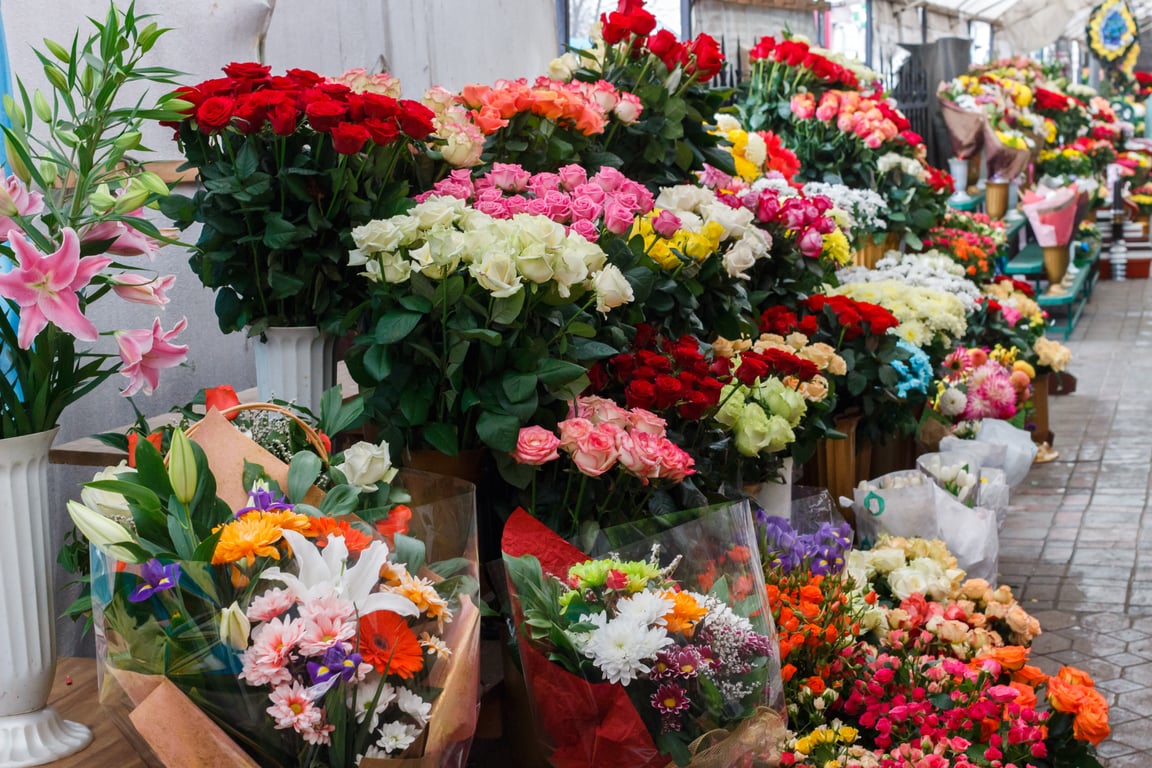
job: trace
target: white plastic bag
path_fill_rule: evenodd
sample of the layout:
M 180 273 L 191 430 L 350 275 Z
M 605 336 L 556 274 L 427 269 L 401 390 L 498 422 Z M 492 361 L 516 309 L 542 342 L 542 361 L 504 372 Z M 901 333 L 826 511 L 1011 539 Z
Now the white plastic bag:
M 982 466 L 978 458 L 969 453 L 951 451 L 936 453 L 926 453 L 917 458 L 917 468 L 939 487 L 949 492 L 958 502 L 971 507 L 977 503 L 980 475 Z
M 853 491 L 854 497 L 853 505 L 857 524 L 857 537 L 862 548 L 871 546 L 882 532 L 897 536 L 933 538 L 937 536 L 937 525 L 932 483 L 918 470 L 904 470 L 887 474 L 861 485 Z
M 983 578 L 995 586 L 998 566 L 998 531 L 995 511 L 978 506 L 970 508 L 961 503 L 949 492 L 941 488 L 934 486 L 939 536 L 946 544 L 958 562 L 958 566 L 966 571 L 969 578 Z
M 998 530 L 1002 529 L 1006 520 L 1010 497 L 1010 489 L 1005 479 L 1005 475 L 1002 470 L 991 468 L 984 468 L 981 473 L 981 482 L 977 505 L 992 511 L 996 517 Z
M 959 454 L 973 459 L 982 467 L 1003 469 L 1006 459 L 1007 447 L 997 443 L 960 438 L 953 435 L 949 435 L 940 441 L 939 452 Z
M 1028 431 L 1020 429 L 1004 420 L 984 419 L 974 442 L 1001 445 L 1005 447 L 1005 459 L 1003 465 L 998 468 L 1004 469 L 1005 479 L 1010 488 L 1015 487 L 1023 481 L 1031 467 L 1037 451 L 1037 447 Z

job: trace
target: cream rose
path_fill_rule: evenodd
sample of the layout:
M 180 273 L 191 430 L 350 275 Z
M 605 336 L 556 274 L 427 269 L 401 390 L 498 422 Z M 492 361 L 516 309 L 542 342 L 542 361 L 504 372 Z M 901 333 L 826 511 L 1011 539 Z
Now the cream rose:
M 890 572 L 887 578 L 892 594 L 901 601 L 917 593 L 924 595 L 929 582 L 923 571 L 909 566 L 902 566 Z
M 391 482 L 398 470 L 392 466 L 387 443 L 376 445 L 361 441 L 344 451 L 343 462 L 335 466 L 345 477 L 349 484 L 359 487 L 362 491 L 369 492 L 377 491 L 377 482 Z
M 633 301 L 634 297 L 632 288 L 619 268 L 612 264 L 607 264 L 591 278 L 596 296 L 596 308 L 599 313 L 606 314 L 613 309 Z
M 505 252 L 497 251 L 492 251 L 484 256 L 482 260 L 469 266 L 469 271 L 481 286 L 495 298 L 506 298 L 514 295 L 523 289 L 522 279 L 511 256 Z

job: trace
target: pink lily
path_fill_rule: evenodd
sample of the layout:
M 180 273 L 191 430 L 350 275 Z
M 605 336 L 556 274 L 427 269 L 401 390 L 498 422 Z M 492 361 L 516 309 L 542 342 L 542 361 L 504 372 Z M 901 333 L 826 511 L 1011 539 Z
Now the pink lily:
M 185 361 L 189 347 L 171 343 L 174 338 L 187 327 L 187 319 L 183 318 L 169 331 L 162 331 L 159 319 L 154 320 L 153 328 L 114 332 L 124 366 L 120 372 L 130 379 L 127 387 L 120 392 L 128 397 L 141 391 L 150 395 L 158 384 L 160 370 L 177 366 Z
M 136 273 L 124 273 L 111 278 L 113 290 L 120 298 L 130 302 L 158 306 L 166 305 L 169 301 L 166 292 L 172 288 L 176 279 L 174 275 L 151 277 Z
M 97 327 L 81 312 L 77 292 L 87 286 L 94 275 L 111 263 L 111 259 L 96 256 L 80 258 L 79 238 L 74 230 L 67 228 L 63 231 L 63 242 L 53 254 L 42 254 L 22 234 L 12 233 L 11 242 L 18 264 L 9 272 L 0 276 L 0 297 L 12 300 L 20 307 L 18 345 L 23 349 L 30 348 L 34 339 L 50 322 L 81 341 L 95 341 L 98 336 Z
M 43 211 L 44 207 L 42 194 L 30 191 L 22 181 L 14 175 L 9 175 L 0 186 L 0 239 L 8 238 L 12 231 L 23 233 L 23 229 L 10 217 L 17 216 L 25 216 L 37 214 Z
M 123 221 L 103 221 L 85 229 L 82 234 L 82 242 L 112 241 L 107 249 L 108 253 L 121 256 L 135 256 L 146 255 L 152 261 L 160 247 L 157 241 Z M 143 208 L 126 215 L 131 218 L 143 218 Z

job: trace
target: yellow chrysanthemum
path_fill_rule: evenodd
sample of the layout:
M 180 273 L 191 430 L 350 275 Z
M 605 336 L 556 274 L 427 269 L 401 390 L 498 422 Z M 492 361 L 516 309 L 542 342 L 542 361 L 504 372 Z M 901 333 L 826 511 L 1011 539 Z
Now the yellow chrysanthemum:
M 852 257 L 850 245 L 846 237 L 841 229 L 838 228 L 832 232 L 823 236 L 823 251 L 824 255 L 834 261 L 835 263 L 843 265 L 848 263 Z

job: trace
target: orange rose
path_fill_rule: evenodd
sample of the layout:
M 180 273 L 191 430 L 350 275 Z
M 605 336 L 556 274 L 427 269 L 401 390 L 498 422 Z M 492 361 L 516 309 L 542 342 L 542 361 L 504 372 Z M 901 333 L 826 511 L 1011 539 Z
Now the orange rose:
M 1025 664 L 1013 676 L 1013 680 L 1033 686 L 1039 685 L 1048 681 L 1048 676 L 1041 670 L 1037 667 Z
M 1073 732 L 1076 739 L 1097 745 L 1111 734 L 1108 720 L 1109 714 L 1108 706 L 1102 695 L 1094 689 L 1081 688 L 1086 694 L 1080 710 L 1076 714 L 1073 725 Z
M 1034 689 L 1030 686 L 1024 683 L 1014 681 L 1008 684 L 1019 692 L 1015 702 L 1024 708 L 1035 708 L 1037 704 L 1037 697 Z
M 1082 686 L 1069 684 L 1059 677 L 1053 677 L 1048 680 L 1047 688 L 1048 692 L 1048 699 L 1054 709 L 1061 712 L 1074 713 L 1079 711 L 1085 698 L 1085 692 L 1093 690 Z
M 783 681 L 787 682 L 790 681 L 798 669 L 793 664 L 787 663 L 781 669 L 781 674 Z
M 818 676 L 813 676 L 804 681 L 804 685 L 809 688 L 814 695 L 819 696 L 826 690 L 826 686 L 824 680 Z
M 1076 668 L 1063 665 L 1056 675 L 1063 681 L 1072 685 L 1081 685 L 1090 688 L 1095 688 L 1094 682 L 1090 675 Z
M 997 648 L 990 648 L 980 654 L 980 658 L 991 658 L 1000 663 L 1003 669 L 1014 672 L 1023 668 L 1028 660 L 1029 650 L 1020 646 L 1006 646 Z

